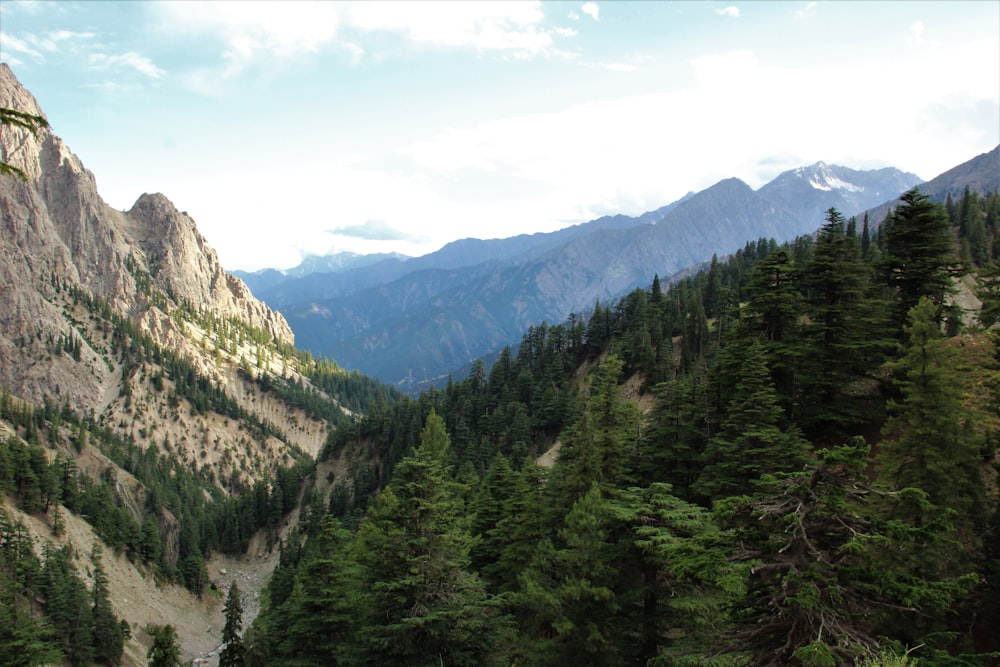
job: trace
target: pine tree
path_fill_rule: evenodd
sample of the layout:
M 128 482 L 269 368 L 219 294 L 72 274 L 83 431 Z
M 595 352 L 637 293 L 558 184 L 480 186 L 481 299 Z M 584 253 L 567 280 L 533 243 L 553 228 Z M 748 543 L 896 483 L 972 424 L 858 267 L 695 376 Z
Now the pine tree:
M 600 486 L 594 481 L 589 491 L 577 500 L 567 514 L 555 542 L 547 538 L 537 545 L 535 556 L 520 577 L 520 591 L 516 597 L 518 606 L 526 609 L 527 625 L 523 627 L 521 652 L 530 664 L 563 665 L 609 665 L 618 663 L 614 632 L 615 619 L 619 606 L 614 590 L 616 575 L 613 565 L 615 550 L 609 538 L 610 506 Z
M 923 617 L 939 616 L 976 577 L 950 576 L 922 555 L 936 544 L 956 548 L 949 540 L 950 527 L 942 521 L 917 522 L 906 518 L 901 506 L 926 506 L 926 495 L 917 489 L 879 489 L 866 480 L 869 446 L 859 438 L 845 445 L 817 452 L 817 462 L 800 473 L 766 477 L 760 493 L 752 497 L 736 497 L 723 501 L 717 509 L 734 533 L 735 543 L 742 546 L 735 559 L 748 567 L 747 595 L 735 608 L 737 627 L 731 649 L 748 652 L 751 665 L 846 665 L 880 650 L 884 635 L 901 643 L 918 642 L 923 638 L 890 634 L 893 628 L 910 628 Z
M 94 569 L 91 612 L 92 634 L 95 660 L 110 665 L 118 665 L 124 652 L 124 639 L 122 627 L 111 606 L 108 578 L 103 566 L 100 547 L 94 543 L 91 557 Z
M 804 309 L 803 298 L 800 291 L 801 272 L 787 248 L 780 248 L 772 252 L 753 269 L 748 283 L 749 297 L 742 311 L 738 330 L 732 332 L 738 337 L 755 336 L 760 339 L 764 347 L 769 368 L 783 406 L 789 414 L 793 414 L 794 398 L 802 350 L 800 344 L 801 315 Z
M 850 384 L 861 379 L 877 365 L 879 354 L 874 315 L 866 295 L 868 269 L 862 259 L 857 239 L 845 231 L 843 216 L 833 207 L 827 213 L 827 222 L 819 231 L 812 256 L 803 273 L 808 321 L 803 330 L 804 346 L 800 376 L 799 421 L 807 428 L 811 427 L 820 433 L 845 435 L 852 425 L 863 418 L 863 406 L 844 392 Z
M 705 465 L 693 489 L 698 493 L 713 499 L 747 492 L 761 475 L 800 469 L 808 457 L 808 444 L 801 436 L 796 427 L 781 428 L 782 413 L 768 369 L 762 343 L 754 339 L 740 356 L 743 360 L 733 394 L 726 407 L 720 430 L 711 439 L 704 453 Z
M 559 505 L 563 507 L 569 506 L 589 491 L 595 481 L 606 495 L 614 488 L 625 483 L 633 460 L 638 450 L 640 431 L 640 420 L 635 405 L 622 399 L 619 381 L 623 367 L 622 359 L 610 354 L 598 369 L 581 419 L 565 433 L 555 469 L 553 482 Z
M 744 593 L 741 573 L 729 560 L 733 547 L 728 536 L 716 526 L 709 511 L 673 496 L 669 484 L 653 483 L 647 487 L 623 489 L 611 501 L 611 514 L 620 528 L 616 533 L 620 579 L 629 583 L 619 588 L 620 612 L 618 644 L 628 664 L 672 665 L 677 664 L 712 665 L 713 646 L 718 645 L 718 633 L 727 627 L 726 607 Z
M 60 663 L 64 660 L 54 629 L 46 620 L 35 616 L 33 598 L 41 577 L 41 568 L 24 525 L 19 522 L 12 522 L 0 504 L 0 663 L 14 667 L 27 667 Z
M 979 514 L 983 504 L 984 490 L 979 470 L 979 447 L 971 440 L 963 418 L 966 413 L 962 404 L 963 388 L 956 370 L 957 364 L 955 351 L 943 337 L 935 316 L 938 306 L 926 296 L 911 310 L 902 357 L 890 366 L 897 379 L 903 399 L 889 403 L 890 416 L 883 430 L 885 438 L 881 446 L 884 475 L 896 486 L 920 488 L 927 492 L 932 503 L 939 507 L 957 510 L 960 521 Z
M 371 591 L 373 608 L 364 634 L 366 660 L 389 665 L 479 665 L 504 660 L 498 650 L 507 633 L 508 619 L 499 612 L 498 604 L 488 596 L 479 578 L 467 570 L 472 542 L 464 516 L 464 509 L 441 465 L 449 443 L 441 418 L 432 410 L 421 434 L 421 445 L 395 467 L 392 484 L 384 490 L 359 529 L 357 555 L 364 568 L 364 581 Z
M 243 610 L 240 598 L 240 592 L 235 579 L 230 585 L 223 611 L 225 619 L 225 623 L 222 636 L 222 649 L 219 656 L 219 667 L 242 667 L 245 663 L 243 642 L 241 635 Z
M 509 508 L 511 496 L 515 490 L 515 474 L 505 457 L 498 453 L 494 458 L 486 472 L 471 505 L 473 514 L 470 531 L 476 541 L 470 552 L 471 566 L 495 584 L 501 583 L 486 576 L 486 571 L 493 571 L 502 554 L 503 544 L 495 530 Z
M 687 501 L 692 501 L 695 495 L 692 488 L 703 467 L 703 455 L 708 442 L 708 390 L 704 375 L 697 373 L 685 373 L 670 381 L 659 385 L 655 389 L 656 400 L 647 426 L 644 430 L 637 467 L 639 478 L 642 483 L 663 482 L 670 484 L 674 494 Z
M 896 303 L 894 322 L 900 329 L 905 325 L 909 311 L 925 296 L 937 307 L 936 319 L 940 320 L 945 297 L 951 290 L 951 278 L 959 272 L 954 257 L 954 241 L 947 218 L 941 207 L 931 202 L 928 197 L 914 188 L 901 195 L 902 203 L 887 219 L 881 231 L 886 247 L 879 268 L 883 281 L 893 292 Z
M 42 572 L 42 589 L 45 595 L 45 610 L 61 640 L 64 651 L 74 667 L 93 664 L 93 645 L 90 596 L 83 582 L 79 579 L 73 566 L 71 554 L 68 546 L 53 551 L 47 544 L 45 551 L 45 562 Z
M 299 664 L 346 665 L 355 663 L 361 639 L 358 635 L 358 629 L 369 616 L 369 598 L 361 588 L 361 574 L 359 566 L 350 551 L 353 545 L 350 534 L 336 519 L 326 518 L 319 533 L 311 541 L 297 572 L 293 590 L 287 602 L 287 621 L 284 638 L 277 648 L 278 656 L 271 660 L 271 664 Z
M 488 540 L 500 553 L 496 563 L 485 568 L 483 575 L 487 580 L 495 584 L 498 591 L 511 591 L 517 587 L 517 581 L 526 563 L 530 562 L 539 544 L 549 532 L 547 508 L 551 506 L 547 470 L 529 460 L 525 462 L 514 478 L 510 495 L 503 509 L 502 515 L 495 528 L 488 531 Z
M 161 626 L 153 625 L 147 626 L 146 630 L 153 640 L 152 644 L 147 654 L 147 667 L 180 667 L 180 648 L 174 626 L 168 624 Z

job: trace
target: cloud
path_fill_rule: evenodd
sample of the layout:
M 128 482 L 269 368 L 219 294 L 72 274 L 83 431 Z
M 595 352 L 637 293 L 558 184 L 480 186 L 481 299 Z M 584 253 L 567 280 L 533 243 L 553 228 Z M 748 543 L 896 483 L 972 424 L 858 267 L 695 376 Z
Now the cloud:
M 803 19 L 814 15 L 817 4 L 816 0 L 812 0 L 806 4 L 806 5 L 803 9 L 799 9 L 795 11 L 795 17 L 799 19 Z
M 582 12 L 592 17 L 595 21 L 599 21 L 599 7 L 596 2 L 585 2 L 581 8 Z
M 411 235 L 393 228 L 383 220 L 373 220 L 369 219 L 362 224 L 344 226 L 329 230 L 328 233 L 352 238 L 376 241 L 390 241 L 413 240 Z
M 608 71 L 619 72 L 631 72 L 638 71 L 644 65 L 652 61 L 651 57 L 645 54 L 637 53 L 628 53 L 623 62 L 606 62 L 586 63 L 588 64 Z
M 234 0 L 225 2 L 159 3 L 155 6 L 162 14 L 166 29 L 186 34 L 206 35 L 224 44 L 221 58 L 229 65 L 223 75 L 231 76 L 244 70 L 251 62 L 267 60 L 286 60 L 316 51 L 336 38 L 340 24 L 338 3 L 322 2 L 289 2 L 277 3 Z
M 740 17 L 740 11 L 738 7 L 734 6 L 726 6 L 728 7 L 715 9 L 715 12 L 720 15 L 725 16 L 736 18 Z
M 6 33 L 0 32 L 0 50 L 3 54 L 3 59 L 7 60 L 11 59 L 10 52 L 14 52 L 40 60 L 44 58 L 42 54 L 36 49 L 29 45 L 28 41 L 20 39 Z
M 58 30 L 40 34 L 26 33 L 21 38 L 0 31 L 0 55 L 4 61 L 17 65 L 23 62 L 10 54 L 17 53 L 40 62 L 45 61 L 47 54 L 55 54 L 61 51 L 77 52 L 80 41 L 91 40 L 96 36 L 94 32 L 77 32 L 65 30 Z
M 911 30 L 913 37 L 917 43 L 922 43 L 925 30 L 924 22 L 918 20 L 911 26 Z
M 92 66 L 101 69 L 115 68 L 120 66 L 131 68 L 137 72 L 153 79 L 159 79 L 166 75 L 166 71 L 156 66 L 150 59 L 135 52 L 128 52 L 120 55 L 94 54 L 89 55 L 89 61 Z
M 352 27 L 371 32 L 377 31 L 398 33 L 413 42 L 453 48 L 470 47 L 480 51 L 510 51 L 528 55 L 535 55 L 552 51 L 552 32 L 542 27 L 544 16 L 540 2 L 399 2 L 385 1 L 352 5 L 347 19 Z
M 597 64 L 597 66 L 607 71 L 620 72 L 632 72 L 639 69 L 638 65 L 626 63 L 609 63 L 601 62 Z

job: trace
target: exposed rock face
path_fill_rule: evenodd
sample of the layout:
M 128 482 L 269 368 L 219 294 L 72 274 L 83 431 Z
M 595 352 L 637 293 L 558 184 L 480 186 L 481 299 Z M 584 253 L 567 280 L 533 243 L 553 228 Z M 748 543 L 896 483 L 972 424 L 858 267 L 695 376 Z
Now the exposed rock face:
M 15 176 L 0 176 L 0 382 L 30 400 L 67 395 L 76 408 L 96 408 L 112 371 L 88 345 L 81 351 L 83 363 L 62 363 L 51 355 L 54 340 L 72 333 L 72 322 L 52 297 L 61 286 L 73 285 L 108 303 L 117 314 L 132 319 L 158 342 L 169 345 L 176 336 L 169 322 L 137 285 L 137 275 L 149 274 L 154 288 L 170 296 L 176 302 L 186 300 L 209 309 L 221 318 L 236 318 L 269 332 L 273 339 L 291 343 L 294 335 L 283 317 L 254 298 L 244 283 L 223 271 L 215 252 L 198 232 L 192 219 L 179 211 L 162 194 L 142 195 L 128 213 L 112 209 L 98 195 L 94 177 L 50 129 L 40 129 L 35 135 L 23 128 L 3 126 L 0 136 L 0 159 L 24 171 L 27 182 Z M 33 96 L 23 88 L 6 65 L 0 64 L 0 107 L 45 117 Z

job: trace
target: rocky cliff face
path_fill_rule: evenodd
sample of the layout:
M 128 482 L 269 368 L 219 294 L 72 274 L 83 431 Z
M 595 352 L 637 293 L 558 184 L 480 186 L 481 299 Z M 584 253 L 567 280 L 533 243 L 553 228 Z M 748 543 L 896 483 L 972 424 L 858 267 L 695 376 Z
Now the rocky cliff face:
M 0 179 L 0 383 L 30 400 L 40 401 L 43 396 L 68 396 L 76 408 L 91 409 L 100 406 L 100 396 L 113 371 L 90 346 L 83 346 L 81 364 L 49 357 L 56 340 L 72 334 L 72 324 L 54 296 L 61 288 L 72 285 L 109 304 L 114 312 L 133 321 L 160 344 L 176 345 L 179 332 L 151 299 L 143 280 L 176 303 L 187 301 L 209 310 L 221 318 L 234 318 L 268 332 L 273 340 L 291 344 L 294 336 L 283 317 L 254 298 L 242 281 L 224 272 L 215 252 L 198 232 L 192 219 L 179 211 L 162 195 L 143 194 L 127 213 L 112 209 L 99 197 L 94 177 L 51 129 L 40 129 L 35 135 L 23 128 L 3 126 L 0 136 L 0 159 L 24 171 L 26 180 L 9 175 Z M 33 96 L 21 86 L 7 66 L 0 64 L 0 107 L 45 117 Z

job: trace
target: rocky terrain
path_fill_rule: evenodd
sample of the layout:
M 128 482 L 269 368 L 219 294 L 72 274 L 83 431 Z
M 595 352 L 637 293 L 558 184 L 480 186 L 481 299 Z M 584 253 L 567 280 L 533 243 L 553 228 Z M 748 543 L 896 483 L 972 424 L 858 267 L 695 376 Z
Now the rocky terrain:
M 188 471 L 228 494 L 273 479 L 276 471 L 318 454 L 332 425 L 274 389 L 277 383 L 297 386 L 332 405 L 337 402 L 309 383 L 310 359 L 296 354 L 292 332 L 283 316 L 253 297 L 244 282 L 226 272 L 191 218 L 161 194 L 142 194 L 129 211 L 114 210 L 99 197 L 94 176 L 50 128 L 30 130 L 5 124 L 0 135 L 0 160 L 21 170 L 26 177 L 0 176 L 0 388 L 27 406 L 55 405 L 143 450 L 152 448 L 183 463 Z M 210 665 L 221 634 L 224 590 L 235 577 L 243 590 L 249 624 L 261 588 L 276 561 L 278 535 L 255 537 L 244 557 L 213 555 L 205 564 L 217 591 L 209 587 L 200 598 L 181 586 L 167 581 L 133 557 L 105 549 L 112 603 L 117 616 L 128 621 L 132 634 L 123 659 L 126 665 L 144 664 L 149 638 L 144 629 L 148 623 L 175 625 L 185 660 L 206 659 Z M 71 457 L 76 468 L 96 481 L 115 479 L 115 499 L 139 524 L 155 503 L 139 481 L 92 444 L 81 443 L 69 430 L 49 423 L 48 457 Z M 86 556 L 101 538 L 85 519 L 63 510 L 64 529 L 56 535 L 53 513 L 22 512 L 11 497 L 2 497 L 6 513 L 28 526 L 39 554 L 45 544 L 71 545 L 84 580 L 90 575 Z M 44 118 L 43 111 L 6 65 L 0 65 L 0 107 Z M 157 517 L 170 564 L 175 562 L 179 527 L 165 508 Z M 18 442 L 17 429 L 0 418 L 0 439 Z M 283 518 L 284 531 L 295 525 L 294 513 Z

